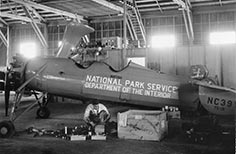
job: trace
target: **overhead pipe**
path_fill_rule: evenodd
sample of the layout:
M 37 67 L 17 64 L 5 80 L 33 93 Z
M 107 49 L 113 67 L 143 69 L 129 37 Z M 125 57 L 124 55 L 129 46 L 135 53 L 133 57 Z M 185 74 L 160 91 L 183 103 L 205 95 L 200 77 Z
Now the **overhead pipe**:
M 194 38 L 194 33 L 193 29 L 192 20 L 190 13 L 190 12 L 189 8 L 187 11 L 186 9 L 187 13 L 188 20 L 190 31 L 192 41 Z
M 183 15 L 184 21 L 185 26 L 188 38 L 190 39 L 189 29 L 187 20 L 184 8 L 182 11 Z

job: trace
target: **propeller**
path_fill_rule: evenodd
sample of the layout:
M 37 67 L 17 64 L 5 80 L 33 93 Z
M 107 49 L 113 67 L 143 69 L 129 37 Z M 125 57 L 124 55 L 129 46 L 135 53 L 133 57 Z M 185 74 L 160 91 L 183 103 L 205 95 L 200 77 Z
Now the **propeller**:
M 5 106 L 5 116 L 8 116 L 9 101 L 10 97 L 10 91 L 12 91 L 16 89 L 17 87 L 17 83 L 19 82 L 16 78 L 16 72 L 15 72 L 12 70 L 8 68 L 7 69 L 5 72 L 1 72 L 0 70 L 0 80 L 5 82 L 1 82 L 5 84 L 2 84 L 0 89 L 3 90 L 4 90 Z
M 9 80 L 8 76 L 9 74 L 9 70 L 5 71 L 0 71 L 0 82 L 1 80 L 0 90 L 4 91 L 5 97 L 4 96 L 5 100 L 5 114 L 7 117 L 8 113 L 9 101 L 10 93 L 9 84 Z
M 5 116 L 8 116 L 9 100 L 10 96 L 10 81 L 9 76 L 9 72 L 8 70 L 5 74 L 5 83 L 4 87 L 5 95 Z
M 22 81 L 24 81 L 23 72 L 25 64 L 25 59 L 18 55 L 13 57 L 13 61 L 14 62 L 10 63 L 10 67 L 6 67 L 6 70 L 4 71 L 0 71 L 0 90 L 4 90 L 5 94 L 5 116 L 8 116 L 9 101 L 10 97 L 10 91 L 14 91 L 20 86 Z M 2 82 L 3 81 L 5 82 Z

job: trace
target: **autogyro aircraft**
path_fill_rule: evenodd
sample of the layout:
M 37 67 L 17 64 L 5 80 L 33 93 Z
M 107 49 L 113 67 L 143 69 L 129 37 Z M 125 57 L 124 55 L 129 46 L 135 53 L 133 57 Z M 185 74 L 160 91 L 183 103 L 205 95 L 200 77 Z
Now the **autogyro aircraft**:
M 199 78 L 199 71 L 201 72 L 201 67 L 196 67 L 198 80 L 187 77 L 158 73 L 154 71 L 130 62 L 127 66 L 120 70 L 115 69 L 106 63 L 96 61 L 85 67 L 72 59 L 64 58 L 60 58 L 67 56 L 70 49 L 84 34 L 93 31 L 90 27 L 78 24 L 68 26 L 63 40 L 64 44 L 58 53 L 58 57 L 44 58 L 34 58 L 18 65 L 20 62 L 13 62 L 12 67 L 5 72 L 0 73 L 1 79 L 5 81 L 3 86 L 5 91 L 5 106 L 6 116 L 8 113 L 10 91 L 15 91 L 15 98 L 10 113 L 10 120 L 1 122 L 0 125 L 0 137 L 11 137 L 15 132 L 13 121 L 20 116 L 15 115 L 18 106 L 20 105 L 21 98 L 25 91 L 30 91 L 37 96 L 35 91 L 39 91 L 43 93 L 40 97 L 36 97 L 39 108 L 37 112 L 38 117 L 43 118 L 48 118 L 50 113 L 47 107 L 48 102 L 46 99 L 46 94 L 50 94 L 54 95 L 83 100 L 96 99 L 107 101 L 154 107 L 175 106 L 183 110 L 196 112 L 202 108 L 210 114 L 225 116 L 233 116 L 235 107 L 235 95 L 236 91 L 232 89 L 210 84 L 209 82 L 199 80 L 203 80 L 205 76 Z M 26 111 L 33 106 L 32 104 Z

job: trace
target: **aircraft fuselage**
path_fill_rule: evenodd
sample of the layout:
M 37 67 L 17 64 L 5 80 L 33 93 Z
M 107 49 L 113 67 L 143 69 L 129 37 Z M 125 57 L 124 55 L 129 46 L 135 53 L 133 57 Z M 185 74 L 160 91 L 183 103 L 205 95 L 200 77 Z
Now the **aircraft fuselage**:
M 49 93 L 60 96 L 77 99 L 97 99 L 107 101 L 126 103 L 154 107 L 175 106 L 187 110 L 196 111 L 199 106 L 200 100 L 205 109 L 207 109 L 210 113 L 222 115 L 230 115 L 234 114 L 234 109 L 235 105 L 234 94 L 226 90 L 222 89 L 217 90 L 217 94 L 213 94 L 215 90 L 206 90 L 210 87 L 206 86 L 207 89 L 203 92 L 201 92 L 202 87 L 200 85 L 192 84 L 192 79 L 183 76 L 169 75 L 155 72 L 146 68 L 132 63 L 123 69 L 118 71 L 113 69 L 110 65 L 102 62 L 95 62 L 88 67 L 85 68 L 70 59 L 60 58 L 37 58 L 28 62 L 25 69 L 25 79 L 27 80 L 35 74 L 37 74 L 35 78 L 30 82 L 29 87 L 36 90 Z M 36 73 L 42 65 L 46 65 L 43 71 Z
M 121 102 L 156 107 L 162 107 L 166 105 L 175 106 L 180 106 L 179 91 L 180 85 L 188 84 L 188 78 L 167 75 L 154 72 L 145 68 L 134 66 L 130 66 L 120 71 L 113 70 L 110 66 L 101 62 L 96 62 L 87 68 L 83 68 L 76 64 L 72 60 L 63 58 L 40 58 L 28 62 L 25 73 L 26 79 L 28 79 L 42 66 L 46 63 L 46 68 L 42 72 L 37 75 L 35 79 L 31 81 L 30 86 L 33 89 L 41 91 L 45 91 L 49 93 L 61 96 L 79 99 L 84 98 L 94 98 L 109 101 Z

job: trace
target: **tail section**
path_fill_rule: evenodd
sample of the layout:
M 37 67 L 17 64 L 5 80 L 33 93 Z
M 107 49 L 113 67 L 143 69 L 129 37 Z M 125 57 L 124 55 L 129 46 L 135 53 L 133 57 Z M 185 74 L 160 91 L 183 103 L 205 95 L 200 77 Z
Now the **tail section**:
M 236 96 L 236 92 L 235 90 L 219 86 L 213 85 L 209 85 L 201 83 L 198 83 L 199 87 L 199 95 L 200 101 L 203 107 L 211 113 L 218 115 L 234 115 L 235 113 Z

